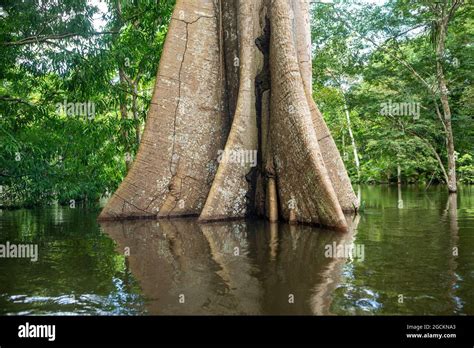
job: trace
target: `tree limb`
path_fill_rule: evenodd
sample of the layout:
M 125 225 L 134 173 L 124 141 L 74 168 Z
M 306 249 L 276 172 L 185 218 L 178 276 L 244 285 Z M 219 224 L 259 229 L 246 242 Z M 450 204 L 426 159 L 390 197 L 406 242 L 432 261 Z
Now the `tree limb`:
M 120 31 L 105 31 L 103 32 L 79 33 L 66 33 L 62 34 L 42 35 L 37 35 L 24 38 L 19 40 L 6 42 L 2 42 L 2 46 L 18 46 L 23 45 L 44 43 L 53 40 L 61 40 L 73 37 L 81 37 L 86 38 L 92 36 L 101 35 L 116 34 Z

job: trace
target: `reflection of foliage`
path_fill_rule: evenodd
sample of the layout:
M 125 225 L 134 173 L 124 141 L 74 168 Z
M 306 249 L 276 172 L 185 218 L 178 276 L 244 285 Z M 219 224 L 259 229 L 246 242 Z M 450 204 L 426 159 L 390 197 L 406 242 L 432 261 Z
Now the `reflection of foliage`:
M 62 207 L 35 210 L 18 210 L 5 212 L 10 227 L 0 234 L 0 244 L 8 240 L 12 243 L 33 243 L 38 245 L 38 261 L 7 259 L 0 262 L 0 293 L 7 295 L 28 294 L 24 301 L 8 301 L 5 296 L 0 298 L 0 313 L 31 311 L 36 314 L 58 313 L 111 314 L 136 314 L 143 311 L 143 299 L 140 295 L 140 288 L 137 282 L 131 275 L 125 263 L 125 257 L 117 253 L 115 243 L 99 230 L 96 220 L 96 212 L 82 209 L 70 209 Z

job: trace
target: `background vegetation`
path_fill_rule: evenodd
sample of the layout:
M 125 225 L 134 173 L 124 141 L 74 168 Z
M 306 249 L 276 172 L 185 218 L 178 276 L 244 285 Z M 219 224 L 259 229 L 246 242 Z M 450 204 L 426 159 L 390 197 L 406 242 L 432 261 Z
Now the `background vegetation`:
M 0 6 L 0 162 L 0 206 L 31 206 L 43 204 L 94 201 L 116 189 L 133 159 L 145 121 L 156 72 L 174 3 L 170 0 L 139 1 L 45 0 L 6 0 Z M 439 116 L 438 62 L 444 68 L 451 115 L 458 182 L 474 183 L 473 65 L 474 12 L 471 5 L 461 3 L 450 18 L 442 58 L 437 53 L 439 19 L 445 8 L 449 10 L 457 1 L 445 0 L 439 8 L 422 1 L 393 0 L 377 3 L 352 1 L 316 2 L 312 3 L 314 56 L 313 66 L 314 96 L 326 119 L 354 182 L 384 183 L 394 181 L 424 184 L 445 183 L 448 159 L 446 124 Z M 382 103 L 420 103 L 420 116 L 381 114 Z M 58 104 L 70 103 L 95 103 L 94 115 L 71 115 L 58 109 Z

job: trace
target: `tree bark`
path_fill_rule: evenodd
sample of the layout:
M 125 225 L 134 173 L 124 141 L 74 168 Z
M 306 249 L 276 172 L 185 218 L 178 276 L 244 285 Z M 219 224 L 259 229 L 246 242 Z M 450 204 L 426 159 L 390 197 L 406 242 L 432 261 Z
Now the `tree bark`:
M 172 17 L 159 68 L 153 97 L 137 156 L 126 178 L 99 216 L 101 220 L 137 217 L 166 217 L 194 215 L 205 221 L 239 218 L 250 216 L 265 216 L 272 221 L 280 219 L 291 222 L 317 224 L 340 230 L 348 229 L 343 211 L 354 212 L 359 206 L 342 160 L 327 126 L 311 96 L 311 45 L 309 31 L 309 0 L 235 0 L 231 1 L 193 0 L 178 0 Z M 256 161 L 249 160 L 249 154 L 256 152 Z
M 135 135 L 137 143 L 138 144 L 140 143 L 141 137 L 141 128 L 139 120 L 138 109 L 138 103 L 137 99 L 138 95 L 138 80 L 134 80 L 131 85 L 132 91 L 132 112 L 135 123 L 136 121 L 135 130 Z
M 353 135 L 350 117 L 350 112 L 346 101 L 344 98 L 344 109 L 348 126 L 348 131 L 350 138 L 353 150 L 354 160 L 359 181 L 360 181 L 360 164 L 357 147 L 356 144 L 355 139 Z
M 444 115 L 444 122 L 446 133 L 446 145 L 448 164 L 448 169 L 447 173 L 448 179 L 447 183 L 449 192 L 452 193 L 457 192 L 456 171 L 455 152 L 454 147 L 454 142 L 451 119 L 451 111 L 449 103 L 447 86 L 444 74 L 443 64 L 445 52 L 446 31 L 447 29 L 449 19 L 448 15 L 443 12 L 441 18 L 437 21 L 438 37 L 436 44 L 436 57 L 437 77 L 441 102 Z
M 126 154 L 125 159 L 126 169 L 128 173 L 132 163 L 128 134 L 128 129 L 123 129 L 122 132 L 122 136 L 124 140 L 125 144 L 125 152 Z M 124 121 L 128 119 L 128 113 L 127 106 L 126 95 L 124 95 L 124 99 L 120 98 L 119 107 L 121 118 Z M 122 86 L 126 84 L 123 68 L 119 66 L 119 81 Z
M 402 182 L 401 177 L 401 167 L 399 163 L 397 165 L 397 184 L 400 185 L 401 185 Z

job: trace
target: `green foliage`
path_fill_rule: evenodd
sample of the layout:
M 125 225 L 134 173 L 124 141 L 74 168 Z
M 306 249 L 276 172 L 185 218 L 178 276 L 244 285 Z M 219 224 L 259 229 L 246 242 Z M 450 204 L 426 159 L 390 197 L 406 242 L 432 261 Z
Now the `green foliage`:
M 337 1 L 332 4 L 318 3 L 313 4 L 312 35 L 314 46 L 313 69 L 314 97 L 322 112 L 340 150 L 353 181 L 370 182 L 388 182 L 397 180 L 397 166 L 401 167 L 403 182 L 444 182 L 444 174 L 434 152 L 439 156 L 445 167 L 447 162 L 446 143 L 443 126 L 435 107 L 441 108 L 440 103 L 435 104 L 433 96 L 411 69 L 421 76 L 437 93 L 436 60 L 433 42 L 433 23 L 438 17 L 429 2 L 411 2 L 400 0 L 390 0 L 381 5 L 360 1 Z M 473 103 L 474 97 L 472 85 L 474 67 L 472 38 L 474 33 L 473 6 L 466 2 L 456 13 L 450 21 L 443 64 L 449 92 L 455 148 L 458 153 L 473 157 L 474 132 Z M 389 104 L 408 103 L 419 106 L 419 114 L 384 114 L 383 106 Z M 349 132 L 343 106 L 345 100 L 350 113 L 351 126 L 360 159 L 360 178 L 357 174 Z M 471 182 L 469 166 L 458 161 L 457 175 L 462 182 Z
M 464 183 L 473 184 L 474 184 L 474 160 L 472 155 L 468 154 L 464 154 L 461 158 L 458 159 L 458 164 L 459 180 Z
M 2 1 L 0 16 L 0 44 L 2 48 L 0 59 L 0 206 L 30 206 L 57 202 L 67 204 L 72 200 L 94 202 L 104 195 L 115 190 L 126 173 L 125 158 L 134 154 L 138 146 L 138 135 L 144 123 L 159 61 L 174 1 L 107 1 L 105 11 L 85 0 L 37 1 Z M 93 105 L 92 113 L 82 114 L 77 105 Z M 134 84 L 119 80 L 120 68 Z M 59 106 L 76 105 L 75 112 L 68 113 Z M 127 111 L 123 115 L 120 111 L 120 105 Z

